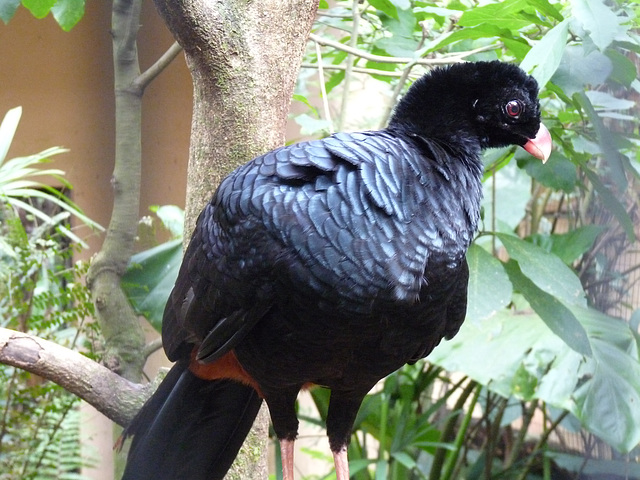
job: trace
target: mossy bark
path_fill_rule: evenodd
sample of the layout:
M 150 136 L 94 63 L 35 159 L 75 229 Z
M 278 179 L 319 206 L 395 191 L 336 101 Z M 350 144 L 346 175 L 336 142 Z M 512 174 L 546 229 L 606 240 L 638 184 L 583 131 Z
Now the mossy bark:
M 223 177 L 239 165 L 265 152 L 283 144 L 286 122 L 295 82 L 319 0 L 229 0 L 221 1 L 193 0 L 155 0 L 157 8 L 184 51 L 194 84 L 194 97 L 187 193 L 185 236 L 188 240 L 198 214 Z M 266 440 L 269 416 L 263 408 L 256 425 L 228 478 L 266 478 Z

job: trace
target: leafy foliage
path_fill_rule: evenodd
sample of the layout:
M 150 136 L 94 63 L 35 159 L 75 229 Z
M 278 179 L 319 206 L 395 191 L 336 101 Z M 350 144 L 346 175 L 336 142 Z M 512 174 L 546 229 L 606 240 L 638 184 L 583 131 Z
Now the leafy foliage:
M 69 216 L 74 215 L 85 225 L 101 231 L 102 227 L 84 215 L 80 208 L 58 190 L 38 180 L 37 177 L 48 176 L 54 180 L 66 189 L 71 189 L 71 185 L 63 178 L 64 172 L 58 169 L 49 169 L 38 168 L 39 164 L 48 163 L 51 156 L 66 152 L 66 150 L 58 147 L 50 148 L 37 154 L 5 160 L 20 120 L 22 109 L 18 107 L 9 111 L 0 125 L 0 203 L 22 211 L 38 219 L 40 228 L 56 228 L 62 235 L 83 246 L 87 245 L 66 226 Z M 56 216 L 50 216 L 29 202 L 36 199 L 41 202 L 47 202 L 58 207 L 61 211 Z
M 96 332 L 84 322 L 93 316 L 93 306 L 88 289 L 81 283 L 88 267 L 82 263 L 72 263 L 73 250 L 69 242 L 77 238 L 66 221 L 71 214 L 87 219 L 66 197 L 56 190 L 30 178 L 36 175 L 48 175 L 68 186 L 61 177 L 62 172 L 55 169 L 38 170 L 33 166 L 59 150 L 50 149 L 41 154 L 2 162 L 6 156 L 21 112 L 14 109 L 9 113 L 0 127 L 0 257 L 0 326 L 34 334 L 71 348 L 81 348 L 86 352 L 92 352 L 90 337 Z M 57 386 L 25 371 L 0 364 L 0 479 L 80 479 L 79 469 L 89 461 L 80 455 L 79 430 L 76 410 L 78 399 Z
M 184 219 L 184 213 L 179 207 L 173 206 L 152 207 L 165 230 L 170 232 L 172 239 L 167 242 L 157 244 L 132 256 L 130 263 L 125 274 L 122 279 L 122 287 L 136 312 L 146 318 L 158 332 L 161 332 L 162 319 L 165 305 L 177 277 L 182 260 L 182 234 Z M 158 232 L 154 232 L 152 242 L 157 243 L 155 236 Z M 143 226 L 153 222 L 153 221 L 142 222 Z
M 46 231 L 35 229 L 27 231 L 18 217 L 11 217 L 3 225 L 0 235 L 3 247 L 0 256 L 0 276 L 2 280 L 0 290 L 0 315 L 2 326 L 34 334 L 72 348 L 86 348 L 91 346 L 81 334 L 81 328 L 86 329 L 85 320 L 93 316 L 93 307 L 88 290 L 81 282 L 81 277 L 87 272 L 84 264 L 70 265 L 71 250 L 60 247 L 59 239 L 51 238 Z M 78 399 L 57 386 L 26 372 L 4 365 L 0 369 L 0 399 L 0 469 L 3 479 L 18 479 L 79 478 L 76 474 L 86 461 L 80 456 L 77 420 L 74 424 L 71 417 L 78 404 Z
M 85 0 L 0 0 L 0 18 L 6 24 L 12 19 L 20 5 L 27 9 L 36 18 L 40 19 L 45 18 L 50 12 L 59 25 L 64 31 L 70 31 L 84 15 L 85 7 Z

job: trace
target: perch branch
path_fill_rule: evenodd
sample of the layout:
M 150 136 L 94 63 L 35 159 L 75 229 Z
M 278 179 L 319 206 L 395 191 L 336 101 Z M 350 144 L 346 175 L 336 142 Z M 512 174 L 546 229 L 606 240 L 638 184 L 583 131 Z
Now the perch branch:
M 100 364 L 74 351 L 38 337 L 0 327 L 0 363 L 10 365 L 31 372 L 56 383 L 71 393 L 81 398 L 112 420 L 121 425 L 127 425 L 150 393 L 151 388 L 128 381 Z

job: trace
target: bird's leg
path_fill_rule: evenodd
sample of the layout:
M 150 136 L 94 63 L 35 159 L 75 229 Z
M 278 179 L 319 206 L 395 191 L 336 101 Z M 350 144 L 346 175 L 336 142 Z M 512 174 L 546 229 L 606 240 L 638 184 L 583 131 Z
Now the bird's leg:
M 345 446 L 338 451 L 334 451 L 333 454 L 335 468 L 336 474 L 336 480 L 349 480 L 349 470 L 347 452 L 347 447 Z
M 360 405 L 367 391 L 357 394 L 351 392 L 347 395 L 341 392 L 332 391 L 329 404 L 326 423 L 330 446 L 333 454 L 337 480 L 349 480 L 349 471 L 347 453 L 347 448 L 350 438 L 353 425 Z
M 293 471 L 294 473 L 294 447 L 295 441 L 287 439 L 280 439 L 281 460 L 282 466 L 283 480 L 294 480 Z

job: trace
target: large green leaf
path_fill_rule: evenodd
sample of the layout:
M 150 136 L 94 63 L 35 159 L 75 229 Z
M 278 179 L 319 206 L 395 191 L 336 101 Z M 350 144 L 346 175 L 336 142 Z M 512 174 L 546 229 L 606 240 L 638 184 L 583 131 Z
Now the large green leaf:
M 396 18 L 386 18 L 382 20 L 384 30 L 388 34 L 374 42 L 375 46 L 392 56 L 405 57 L 413 57 L 419 46 L 419 42 L 414 36 L 414 32 L 417 26 L 416 16 L 409 10 L 398 9 Z
M 508 305 L 511 300 L 512 286 L 508 276 L 505 272 L 502 263 L 480 246 L 472 243 L 467 254 L 467 260 L 469 268 L 469 277 L 468 296 L 467 317 L 468 321 L 478 322 L 487 318 Z
M 585 428 L 595 433 L 620 451 L 628 451 L 640 441 L 640 371 L 635 337 L 625 323 L 586 308 L 570 305 L 569 309 L 587 331 L 594 357 L 586 357 L 568 348 L 564 342 L 552 332 L 538 316 L 532 313 L 502 311 L 480 323 L 466 322 L 455 338 L 438 346 L 429 357 L 431 361 L 451 371 L 461 372 L 505 397 L 512 395 L 524 400 L 538 398 L 554 406 L 567 409 L 579 418 Z
M 556 297 L 542 290 L 523 274 L 516 261 L 511 260 L 506 265 L 506 270 L 515 289 L 522 294 L 534 310 L 553 332 L 559 337 L 570 347 L 578 353 L 588 356 L 592 355 L 590 344 L 585 330 L 569 309 Z
M 604 83 L 612 72 L 612 61 L 605 55 L 597 50 L 587 51 L 583 45 L 568 45 L 565 50 L 559 65 L 551 80 L 555 84 L 561 88 L 566 95 L 571 96 L 576 92 L 584 90 L 586 85 L 598 85 Z
M 481 24 L 474 27 L 468 27 L 456 30 L 448 34 L 445 34 L 438 38 L 437 42 L 430 46 L 428 52 L 435 51 L 440 49 L 449 44 L 468 39 L 473 39 L 499 37 L 511 37 L 511 32 L 509 29 L 490 24 Z
M 598 174 L 585 166 L 584 165 L 583 171 L 586 176 L 594 187 L 599 196 L 602 203 L 615 217 L 622 227 L 630 240 L 636 240 L 634 223 L 624 206 L 616 196 L 602 181 Z
M 533 178 L 543 185 L 555 190 L 561 190 L 570 193 L 574 191 L 578 183 L 577 168 L 569 159 L 557 151 L 553 151 L 547 162 L 544 164 L 530 155 L 526 155 L 518 156 L 518 166 L 523 169 Z
M 618 35 L 625 33 L 628 28 L 624 23 L 625 18 L 617 16 L 611 9 L 606 6 L 602 0 L 571 0 L 572 12 L 574 17 L 589 34 L 592 41 L 600 51 L 604 51 Z
M 537 43 L 531 49 L 520 65 L 522 69 L 530 73 L 538 82 L 541 88 L 546 85 L 558 68 L 561 62 L 568 38 L 569 18 L 558 24 L 552 29 Z
M 632 83 L 636 80 L 637 74 L 635 63 L 628 57 L 616 50 L 608 49 L 606 55 L 613 65 L 613 70 L 610 78 L 627 88 L 631 87 Z M 592 84 L 596 84 L 596 82 L 592 82 Z
M 570 265 L 593 246 L 596 239 L 607 227 L 595 225 L 586 225 L 562 234 L 549 234 L 551 235 L 539 234 L 534 235 L 528 238 L 535 244 L 559 257 L 565 264 Z
M 588 331 L 594 353 L 595 365 L 591 380 L 582 385 L 573 395 L 579 408 L 575 412 L 577 417 L 593 432 L 605 439 L 620 451 L 628 451 L 637 445 L 640 440 L 640 367 L 638 356 L 638 345 L 635 337 L 625 322 L 607 316 L 597 311 L 578 308 L 572 306 L 571 309 Z
M 174 285 L 182 259 L 182 239 L 177 239 L 139 253 L 132 257 L 128 269 L 122 279 L 122 286 L 137 313 L 145 316 L 156 330 L 160 332 L 165 304 Z
M 533 244 L 512 235 L 504 234 L 497 234 L 512 259 L 517 261 L 522 272 L 526 276 L 541 290 L 557 298 L 566 304 L 572 304 L 586 306 L 586 301 L 583 289 L 580 281 L 573 271 L 556 256 Z
M 390 0 L 369 0 L 368 3 L 378 10 L 382 12 L 390 17 L 394 18 L 398 18 L 398 14 L 396 5 Z
M 530 20 L 519 13 L 530 6 L 526 0 L 507 0 L 502 2 L 492 3 L 478 7 L 466 10 L 461 17 L 458 24 L 467 27 L 476 26 L 482 24 L 488 24 L 503 27 L 507 26 L 514 31 L 532 24 Z

